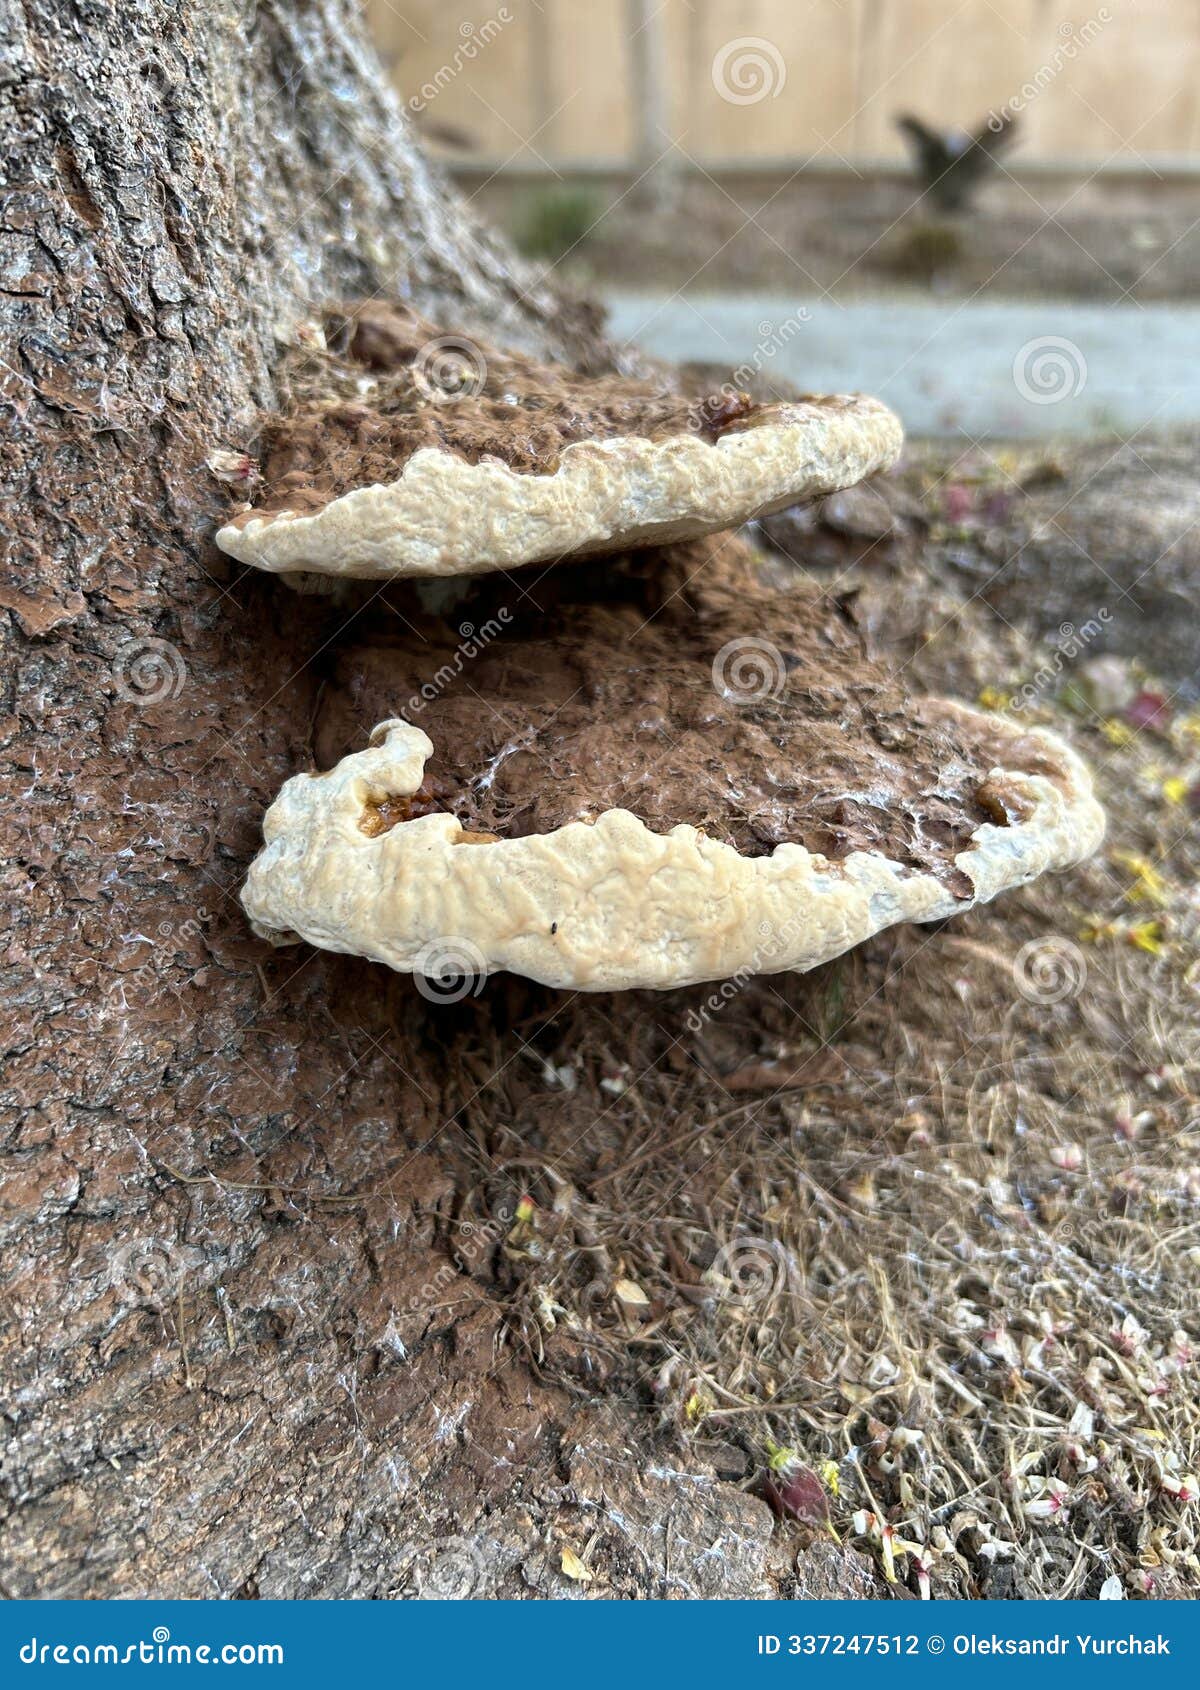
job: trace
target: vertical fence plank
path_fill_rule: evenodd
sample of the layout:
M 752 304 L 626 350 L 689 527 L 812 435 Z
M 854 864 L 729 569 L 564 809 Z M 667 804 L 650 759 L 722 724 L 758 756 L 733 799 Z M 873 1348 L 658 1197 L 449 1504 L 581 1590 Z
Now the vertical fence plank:
M 1131 161 L 1200 150 L 1200 5 L 1191 0 L 1039 0 L 671 0 L 472 0 L 466 14 L 437 0 L 369 0 L 372 21 L 402 93 L 437 79 L 437 115 L 476 134 L 481 157 L 645 167 L 665 129 L 695 159 L 874 161 L 902 156 L 893 115 L 906 107 L 937 123 L 972 124 L 1014 100 L 1022 107 L 1022 160 Z M 478 40 L 491 20 L 490 42 L 468 58 L 463 48 L 472 31 Z M 757 96 L 749 75 L 764 64 L 767 90 Z

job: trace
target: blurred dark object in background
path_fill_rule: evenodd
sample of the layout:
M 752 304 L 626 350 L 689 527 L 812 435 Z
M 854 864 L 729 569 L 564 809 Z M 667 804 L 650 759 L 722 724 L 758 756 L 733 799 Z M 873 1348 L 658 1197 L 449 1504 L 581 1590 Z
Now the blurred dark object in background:
M 969 211 L 978 188 L 997 170 L 997 155 L 1016 141 L 1016 120 L 1009 113 L 991 114 L 974 135 L 955 129 L 935 130 L 912 115 L 899 115 L 895 122 L 907 140 L 921 183 L 922 191 L 940 211 L 951 214 Z

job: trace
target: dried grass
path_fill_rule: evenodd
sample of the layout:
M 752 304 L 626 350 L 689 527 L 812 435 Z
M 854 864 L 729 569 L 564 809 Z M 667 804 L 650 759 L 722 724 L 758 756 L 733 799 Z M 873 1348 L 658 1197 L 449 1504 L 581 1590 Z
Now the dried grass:
M 1146 731 L 1115 747 L 1100 720 L 1072 716 L 1051 698 L 1040 713 L 1090 756 L 1112 821 L 1109 843 L 1095 862 L 934 929 L 901 929 L 810 975 L 755 980 L 704 1012 L 713 990 L 567 1002 L 512 984 L 509 1029 L 461 1080 L 461 1212 L 481 1222 L 524 1192 L 531 1198 L 498 1253 L 514 1327 L 545 1374 L 591 1396 L 620 1393 L 644 1413 L 648 1444 L 668 1437 L 724 1474 L 760 1486 L 773 1448 L 814 1469 L 827 1493 L 832 1529 L 894 1569 L 899 1585 L 949 1595 L 1030 1596 L 1174 1595 L 1197 1589 L 1196 1516 L 1200 1246 L 1200 1026 L 1196 1011 L 1197 846 L 1188 810 L 1163 796 L 1165 775 L 1200 775 L 1200 747 L 1178 714 L 1170 739 Z M 1021 681 L 1038 663 L 1022 637 L 958 595 L 925 561 L 862 575 L 881 626 L 893 626 L 915 683 L 971 694 Z M 1148 856 L 1166 883 L 1161 909 L 1130 903 L 1131 877 L 1113 850 Z M 1032 966 L 1075 971 L 1059 1001 L 1037 1002 L 1020 989 Z M 1161 955 L 1138 949 L 1130 935 L 1150 915 L 1164 923 Z

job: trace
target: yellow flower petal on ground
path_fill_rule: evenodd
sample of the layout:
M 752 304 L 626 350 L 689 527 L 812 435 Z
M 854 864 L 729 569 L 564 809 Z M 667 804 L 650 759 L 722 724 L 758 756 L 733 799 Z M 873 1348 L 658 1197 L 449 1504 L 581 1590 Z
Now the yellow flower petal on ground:
M 576 1582 L 585 1583 L 592 1582 L 595 1575 L 569 1546 L 563 1545 L 561 1551 L 561 1569 L 566 1576 Z
M 1138 853 L 1122 850 L 1112 852 L 1112 861 L 1127 870 L 1133 878 L 1131 886 L 1126 890 L 1125 896 L 1131 902 L 1147 902 L 1159 905 L 1167 904 L 1168 883 L 1155 865 L 1146 857 Z
M 1079 929 L 1078 938 L 1085 943 L 1097 943 L 1118 937 L 1120 931 L 1118 925 L 1111 921 L 1089 920 Z

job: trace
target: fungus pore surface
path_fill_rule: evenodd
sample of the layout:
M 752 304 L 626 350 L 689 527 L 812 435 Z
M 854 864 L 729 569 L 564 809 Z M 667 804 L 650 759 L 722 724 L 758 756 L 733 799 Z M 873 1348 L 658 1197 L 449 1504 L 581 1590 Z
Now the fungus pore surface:
M 678 550 L 709 559 L 712 575 L 658 608 L 639 585 L 597 601 L 566 602 L 538 612 L 515 590 L 512 604 L 488 601 L 480 625 L 405 615 L 409 626 L 376 643 L 351 647 L 340 653 L 317 720 L 317 758 L 326 768 L 361 745 L 375 723 L 401 716 L 426 731 L 434 746 L 419 792 L 385 810 L 373 807 L 365 825 L 374 831 L 438 810 L 453 814 L 470 833 L 512 838 L 541 834 L 624 807 L 659 834 L 683 822 L 753 858 L 791 841 L 836 861 L 855 851 L 879 851 L 899 865 L 940 875 L 969 899 L 973 888 L 953 860 L 981 824 L 1019 819 L 1028 802 L 992 778 L 1001 740 L 990 718 L 911 699 L 897 679 L 867 656 L 850 601 L 808 592 L 781 595 L 759 589 L 748 569 L 720 561 L 720 541 Z M 1024 767 L 1046 769 L 1038 744 L 1023 744 Z
M 266 820 L 266 848 L 252 869 L 245 900 L 259 930 L 377 956 L 396 967 L 422 969 L 426 947 L 454 936 L 483 970 L 507 966 L 553 983 L 591 988 L 676 985 L 736 972 L 812 966 L 896 920 L 933 920 L 1089 853 L 1103 824 L 1079 759 L 1053 737 L 945 701 L 915 700 L 865 653 L 851 602 L 807 590 L 783 595 L 761 590 L 733 541 L 734 563 L 714 564 L 720 542 L 680 549 L 696 566 L 671 593 L 646 594 L 632 576 L 608 575 L 629 590 L 517 610 L 500 578 L 457 632 L 420 618 L 338 656 L 316 725 L 317 758 L 330 772 L 291 780 Z M 366 752 L 358 750 L 371 723 L 381 722 Z
M 404 305 L 374 302 L 332 320 L 329 347 L 295 354 L 285 369 L 286 409 L 264 421 L 257 449 L 258 488 L 252 506 L 231 514 L 216 539 L 230 554 L 270 571 L 370 577 L 467 573 L 711 532 L 770 509 L 851 484 L 894 459 L 902 438 L 897 420 L 876 400 L 822 395 L 787 404 L 758 404 L 733 387 L 689 398 L 667 384 L 613 375 L 588 376 L 438 330 Z

